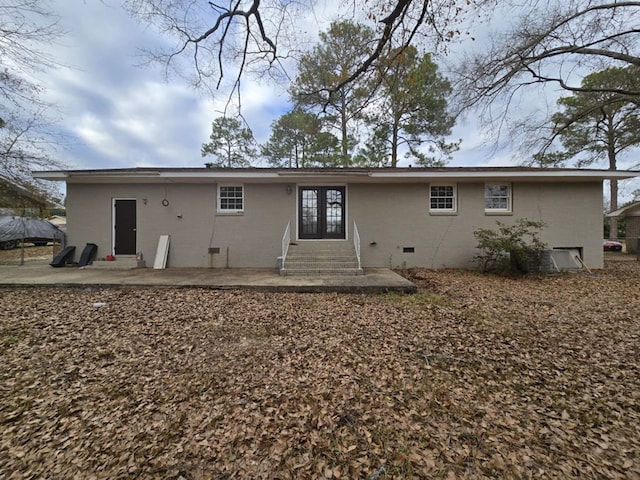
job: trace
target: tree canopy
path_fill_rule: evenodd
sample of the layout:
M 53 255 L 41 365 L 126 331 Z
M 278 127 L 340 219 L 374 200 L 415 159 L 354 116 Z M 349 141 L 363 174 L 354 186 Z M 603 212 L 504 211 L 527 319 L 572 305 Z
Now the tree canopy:
M 408 148 L 407 157 L 415 159 L 417 164 L 427 166 L 442 165 L 459 144 L 446 142 L 445 137 L 450 134 L 456 118 L 447 111 L 447 100 L 452 88 L 449 81 L 441 75 L 429 54 L 420 56 L 416 48 L 411 46 L 403 49 L 395 49 L 389 52 L 382 61 L 378 77 L 380 104 L 375 113 L 368 116 L 370 123 L 374 125 L 374 145 L 386 145 L 390 166 L 397 167 L 399 149 L 404 146 Z M 420 149 L 427 142 L 430 155 Z
M 202 145 L 201 153 L 203 157 L 208 156 L 213 156 L 216 160 L 210 164 L 216 167 L 234 168 L 251 166 L 251 160 L 255 158 L 257 153 L 254 137 L 250 129 L 243 126 L 238 119 L 230 117 L 217 117 L 212 124 L 212 131 L 209 142 Z
M 450 84 L 439 72 L 430 55 L 420 55 L 415 47 L 389 50 L 380 61 L 380 68 L 345 85 L 338 90 L 334 89 L 367 54 L 372 44 L 372 31 L 363 25 L 347 22 L 333 22 L 326 32 L 320 32 L 320 43 L 301 59 L 298 66 L 299 73 L 290 89 L 292 100 L 297 107 L 273 124 L 273 135 L 262 150 L 272 164 L 294 166 L 326 166 L 339 165 L 344 167 L 355 166 L 397 166 L 399 149 L 406 150 L 406 157 L 414 159 L 412 163 L 428 166 L 442 165 L 458 144 L 444 141 L 456 119 L 447 110 L 447 98 L 451 90 Z M 368 130 L 369 136 L 355 156 L 352 152 L 360 142 L 360 137 Z M 339 156 L 334 149 L 335 137 L 332 132 L 338 132 L 340 148 Z
M 502 130 L 506 117 L 522 113 L 514 101 L 523 92 L 533 95 L 540 93 L 534 88 L 546 85 L 558 90 L 577 92 L 593 91 L 593 87 L 580 84 L 584 76 L 604 69 L 640 66 L 640 1 L 588 0 L 535 0 L 530 2 L 486 0 L 375 0 L 363 3 L 354 0 L 340 21 L 350 23 L 363 22 L 372 33 L 370 40 L 358 59 L 320 90 L 311 82 L 297 93 L 320 94 L 333 99 L 384 66 L 385 57 L 393 48 L 402 51 L 414 45 L 422 55 L 429 50 L 460 38 L 473 38 L 473 21 L 493 21 L 491 38 L 475 48 L 472 44 L 450 75 L 456 96 L 456 108 L 459 112 L 477 109 L 476 119 Z M 314 38 L 298 20 L 316 4 L 313 0 L 298 2 L 282 2 L 275 0 L 239 0 L 225 5 L 189 0 L 127 0 L 130 11 L 163 29 L 176 41 L 174 48 L 154 56 L 169 66 L 183 58 L 190 58 L 197 85 L 212 79 L 217 87 L 226 76 L 232 79 L 234 88 L 239 89 L 240 81 L 249 69 L 262 75 L 267 73 L 287 79 L 296 66 L 291 60 L 303 58 L 312 51 L 307 45 Z M 640 89 L 636 84 L 623 87 L 601 84 L 596 90 L 623 96 L 631 102 L 639 103 Z M 342 131 L 343 159 L 347 160 L 348 140 Z M 383 141 L 366 146 L 378 148 L 384 145 Z M 385 134 L 385 128 L 377 128 L 378 136 Z
M 317 116 L 299 109 L 294 110 L 285 114 L 272 123 L 272 132 L 270 138 L 262 147 L 261 151 L 271 165 L 275 167 L 296 168 L 335 166 L 340 163 L 340 151 L 338 139 L 331 133 L 322 131 L 322 122 Z
M 373 31 L 362 25 L 349 22 L 333 22 L 327 31 L 320 33 L 320 41 L 310 52 L 302 57 L 298 65 L 299 73 L 291 89 L 293 101 L 298 105 L 308 110 L 324 115 L 324 120 L 339 132 L 343 167 L 351 164 L 351 150 L 354 145 L 355 129 L 354 122 L 361 118 L 363 110 L 371 98 L 373 86 L 367 77 L 363 76 L 341 87 L 337 88 L 367 57 L 372 47 Z
M 632 85 L 640 83 L 640 68 L 634 67 L 611 68 L 588 75 L 582 81 L 582 89 L 567 97 L 561 97 L 557 102 L 564 110 L 553 115 L 554 137 L 559 137 L 565 150 L 566 157 L 576 159 L 576 166 L 583 167 L 602 160 L 608 161 L 608 169 L 616 170 L 616 160 L 619 154 L 628 149 L 640 145 L 640 106 L 628 97 L 604 89 L 617 86 L 621 89 L 635 88 Z
M 546 144 L 549 149 L 554 148 L 554 140 L 560 140 L 563 149 L 543 150 L 534 158 L 543 166 L 556 165 L 571 161 L 578 167 L 584 167 L 604 160 L 609 170 L 616 170 L 620 154 L 629 149 L 640 145 L 640 106 L 625 95 L 612 91 L 615 88 L 622 90 L 633 88 L 638 83 L 640 68 L 633 66 L 623 68 L 610 68 L 587 76 L 582 80 L 581 88 L 570 96 L 559 98 L 558 103 L 562 110 L 552 115 L 553 131 Z M 616 211 L 618 204 L 618 185 L 616 180 L 610 180 L 610 209 Z M 611 238 L 617 238 L 617 225 L 615 219 L 611 219 Z

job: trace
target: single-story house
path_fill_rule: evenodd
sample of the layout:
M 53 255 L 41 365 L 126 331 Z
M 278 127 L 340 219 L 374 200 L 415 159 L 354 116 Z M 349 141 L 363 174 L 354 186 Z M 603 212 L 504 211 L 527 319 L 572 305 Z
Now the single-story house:
M 426 268 L 473 267 L 477 249 L 473 232 L 479 228 L 496 228 L 496 220 L 507 224 L 521 218 L 546 222 L 541 238 L 551 248 L 572 248 L 578 250 L 588 267 L 603 268 L 603 180 L 632 178 L 640 172 L 623 171 L 510 167 L 476 168 L 361 168 L 297 169 L 247 168 L 239 169 L 193 168 L 145 168 L 33 172 L 36 178 L 67 182 L 67 244 L 82 248 L 86 242 L 98 245 L 98 257 L 132 255 L 142 251 L 147 259 L 154 255 L 161 235 L 170 235 L 169 267 L 244 268 L 275 268 L 287 254 L 290 245 L 321 245 L 326 249 L 354 246 L 361 267 Z
M 605 216 L 610 217 L 626 217 L 626 234 L 625 239 L 627 251 L 629 253 L 637 254 L 640 253 L 640 202 L 634 202 L 609 213 Z

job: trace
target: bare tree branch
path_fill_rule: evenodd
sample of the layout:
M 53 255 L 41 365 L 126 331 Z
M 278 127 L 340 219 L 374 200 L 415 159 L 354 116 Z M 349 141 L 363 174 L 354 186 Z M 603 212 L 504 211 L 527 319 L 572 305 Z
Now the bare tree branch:
M 34 80 L 35 74 L 60 66 L 44 47 L 55 43 L 64 32 L 58 24 L 58 18 L 46 9 L 46 3 L 39 0 L 21 0 L 10 2 L 0 2 L 0 176 L 4 180 L 32 190 L 42 191 L 42 186 L 31 177 L 31 170 L 63 166 L 54 157 L 55 148 L 61 140 L 53 135 L 47 117 L 52 107 L 40 96 L 45 87 Z
M 297 16 L 306 15 L 313 7 L 316 0 L 302 0 L 295 2 L 276 0 L 229 0 L 229 4 L 202 3 L 192 0 L 126 0 L 125 4 L 131 13 L 159 27 L 178 41 L 171 51 L 156 52 L 151 55 L 169 68 L 190 50 L 192 54 L 192 63 L 195 70 L 195 84 L 201 87 L 206 79 L 213 79 L 214 89 L 220 89 L 228 70 L 233 68 L 235 77 L 230 83 L 236 86 L 238 77 L 248 72 L 247 67 L 262 68 L 264 72 L 271 72 L 274 67 L 290 79 L 283 60 L 304 54 L 305 39 L 298 34 Z M 349 76 L 331 88 L 336 91 L 370 71 L 386 49 L 407 46 L 415 43 L 419 34 L 444 41 L 456 35 L 451 23 L 464 13 L 471 12 L 476 4 L 493 4 L 496 0 L 377 0 L 370 4 L 360 4 L 352 0 L 354 19 L 359 22 L 373 22 L 377 27 L 375 48 Z M 213 58 L 217 59 L 215 65 L 210 63 Z M 325 28 L 319 25 L 318 31 Z M 363 6 L 369 10 L 360 10 Z
M 549 10 L 537 10 L 529 12 L 521 24 L 486 51 L 464 59 L 458 69 L 458 100 L 461 108 L 487 105 L 517 88 L 528 83 L 527 73 L 538 83 L 554 82 L 564 89 L 576 92 L 587 90 L 575 83 L 572 69 L 562 68 L 569 65 L 591 69 L 597 60 L 607 59 L 620 65 L 640 65 L 640 58 L 636 53 L 640 42 L 640 2 L 589 2 L 586 7 L 579 1 L 568 1 L 565 5 Z M 613 87 L 610 91 L 631 96 L 640 96 L 640 91 L 634 88 L 624 90 Z M 531 18 L 542 18 L 537 25 Z M 546 5 L 551 2 L 541 2 Z

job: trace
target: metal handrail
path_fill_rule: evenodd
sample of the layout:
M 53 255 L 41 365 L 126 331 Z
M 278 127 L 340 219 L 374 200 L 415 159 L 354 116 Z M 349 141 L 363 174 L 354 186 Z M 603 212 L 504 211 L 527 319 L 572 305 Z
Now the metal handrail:
M 285 231 L 282 240 L 282 265 L 285 265 L 284 264 L 290 243 L 290 221 L 289 221 L 285 229 Z
M 355 220 L 353 223 L 353 227 L 354 231 L 353 236 L 354 246 L 356 254 L 358 266 L 358 269 L 361 269 L 361 250 L 360 237 L 358 229 Z

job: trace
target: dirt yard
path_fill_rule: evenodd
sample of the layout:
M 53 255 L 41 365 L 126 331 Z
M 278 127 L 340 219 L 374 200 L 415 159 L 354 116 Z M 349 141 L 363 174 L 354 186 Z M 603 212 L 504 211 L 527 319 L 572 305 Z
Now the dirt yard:
M 24 260 L 26 262 L 37 260 L 53 260 L 55 253 L 60 251 L 60 244 L 50 244 L 47 246 L 38 247 L 32 244 L 27 243 L 24 247 L 24 252 L 21 246 L 10 250 L 0 250 L 0 265 L 15 265 L 19 264 Z
M 180 289 L 0 289 L 0 479 L 247 479 L 334 478 L 352 479 L 469 478 L 640 478 L 640 263 L 611 260 L 604 271 L 537 278 L 509 279 L 458 271 L 413 271 L 408 275 L 422 287 L 418 295 L 288 294 Z

